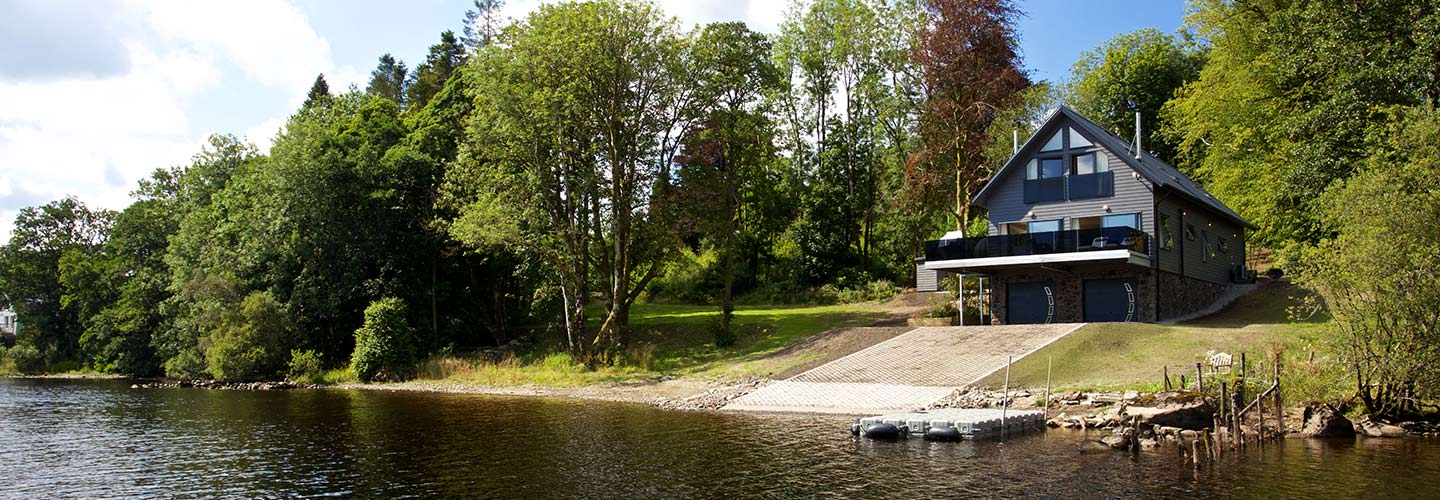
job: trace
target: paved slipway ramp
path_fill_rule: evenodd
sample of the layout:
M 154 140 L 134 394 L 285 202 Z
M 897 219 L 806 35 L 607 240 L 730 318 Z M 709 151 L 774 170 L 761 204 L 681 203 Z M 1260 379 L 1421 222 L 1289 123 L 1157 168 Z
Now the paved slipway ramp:
M 1006 365 L 1009 355 L 1019 359 L 1078 329 L 1084 324 L 1050 324 L 1046 325 L 1009 325 L 918 328 L 790 378 L 769 384 L 730 402 L 722 410 L 859 414 L 910 410 L 928 405 L 947 396 L 957 388 L 973 384 Z

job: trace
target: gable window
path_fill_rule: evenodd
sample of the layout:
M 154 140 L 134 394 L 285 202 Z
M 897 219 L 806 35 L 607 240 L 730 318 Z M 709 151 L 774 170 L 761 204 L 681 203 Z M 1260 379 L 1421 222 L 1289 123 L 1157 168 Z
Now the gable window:
M 1217 237 L 1217 248 L 1218 252 L 1224 254 L 1228 254 L 1229 250 L 1228 243 L 1226 239 L 1222 237 Z
M 1050 135 L 1040 147 L 1035 157 L 1027 162 L 1024 189 L 1024 203 L 1038 203 L 1100 197 L 1114 195 L 1113 175 L 1109 170 L 1109 159 L 1105 152 L 1073 127 L 1066 126 L 1060 128 Z
M 1185 224 L 1185 237 L 1186 241 L 1195 241 L 1196 237 L 1196 233 L 1195 228 L 1192 224 Z
M 1088 175 L 1108 171 L 1108 159 L 1104 153 L 1099 151 L 1072 156 L 1073 160 L 1073 166 L 1072 175 Z
M 1174 230 L 1170 216 L 1162 213 L 1159 217 L 1160 225 L 1160 244 L 1162 249 L 1167 250 L 1173 250 L 1174 246 Z

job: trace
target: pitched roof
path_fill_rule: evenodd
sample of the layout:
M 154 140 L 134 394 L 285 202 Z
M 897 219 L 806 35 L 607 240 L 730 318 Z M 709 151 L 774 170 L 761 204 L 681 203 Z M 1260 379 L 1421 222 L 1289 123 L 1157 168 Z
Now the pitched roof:
M 1042 133 L 1061 115 L 1068 117 L 1088 138 L 1120 157 L 1130 167 L 1158 188 L 1167 188 L 1194 202 L 1211 209 L 1220 215 L 1252 229 L 1257 228 L 1206 191 L 1191 179 L 1173 166 L 1142 151 L 1140 159 L 1135 158 L 1132 144 L 1116 136 L 1065 106 L 1059 106 L 1046 114 L 1045 121 L 1018 151 L 1028 152 L 1032 144 L 1041 140 Z M 987 194 L 999 178 L 1017 165 L 1023 164 L 1022 158 L 1028 158 L 1028 155 L 1015 154 L 1006 163 L 976 195 L 973 199 L 978 200 Z

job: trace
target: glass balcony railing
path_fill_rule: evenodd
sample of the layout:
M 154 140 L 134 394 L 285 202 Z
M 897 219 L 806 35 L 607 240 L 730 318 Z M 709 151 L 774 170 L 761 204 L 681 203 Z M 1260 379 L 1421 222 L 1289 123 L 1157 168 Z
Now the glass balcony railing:
M 927 241 L 925 245 L 925 256 L 927 261 L 936 261 L 1079 252 L 1126 249 L 1143 254 L 1148 254 L 1148 234 L 1126 226 L 1109 228 L 1086 229 Z

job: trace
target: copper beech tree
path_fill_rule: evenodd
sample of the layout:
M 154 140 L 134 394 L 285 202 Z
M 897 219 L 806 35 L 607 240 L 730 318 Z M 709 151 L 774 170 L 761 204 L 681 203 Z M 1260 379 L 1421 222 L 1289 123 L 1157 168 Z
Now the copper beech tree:
M 920 32 L 912 57 L 921 68 L 925 99 L 921 107 L 920 132 L 924 147 L 910 158 L 906 168 L 906 178 L 921 202 L 938 204 L 953 198 L 956 228 L 963 230 L 970 220 L 969 199 L 992 174 L 997 166 L 984 163 L 984 148 L 992 136 L 986 131 L 999 114 L 1020 99 L 1020 92 L 1032 84 L 1020 68 L 1014 23 L 1019 12 L 1008 0 L 928 0 L 923 4 L 931 20 Z

